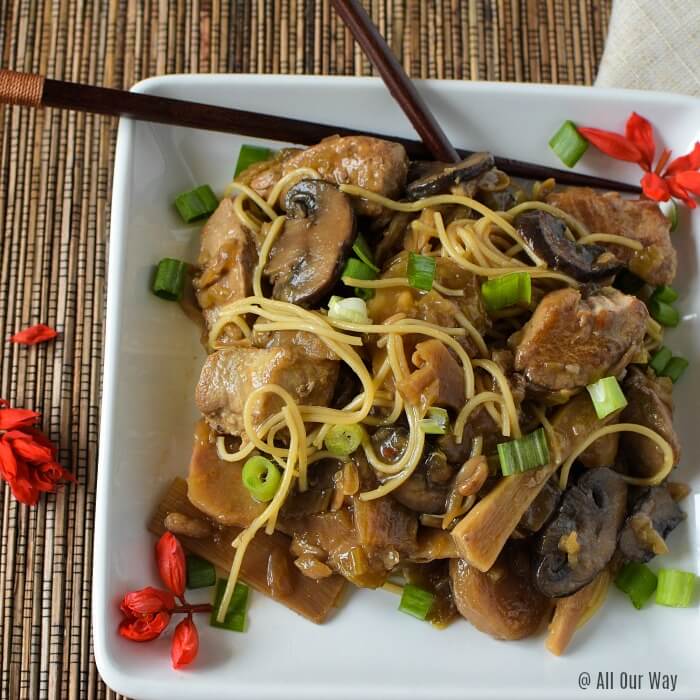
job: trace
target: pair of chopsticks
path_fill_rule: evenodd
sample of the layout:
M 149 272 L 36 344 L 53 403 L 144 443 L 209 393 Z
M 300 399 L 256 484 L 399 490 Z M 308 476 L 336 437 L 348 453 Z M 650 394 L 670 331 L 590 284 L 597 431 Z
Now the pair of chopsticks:
M 453 147 L 425 103 L 360 4 L 357 0 L 332 0 L 336 9 L 382 76 L 390 91 L 404 111 L 423 141 L 419 141 L 342 127 L 163 97 L 50 79 L 37 74 L 0 70 L 0 103 L 38 108 L 49 107 L 137 119 L 151 122 L 209 130 L 311 146 L 326 137 L 334 135 L 348 136 L 360 133 L 401 143 L 411 159 L 433 158 L 446 162 L 454 162 L 474 152 Z M 554 177 L 559 183 L 633 192 L 641 192 L 636 186 L 497 156 L 496 165 L 512 175 L 537 180 Z

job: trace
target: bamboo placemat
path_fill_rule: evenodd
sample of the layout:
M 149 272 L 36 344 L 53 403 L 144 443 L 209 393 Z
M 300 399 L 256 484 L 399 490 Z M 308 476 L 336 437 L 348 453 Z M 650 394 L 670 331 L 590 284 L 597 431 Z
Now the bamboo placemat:
M 60 445 L 60 460 L 75 472 L 79 484 L 43 498 L 33 510 L 15 503 L 7 487 L 0 487 L 0 665 L 0 697 L 99 698 L 115 696 L 99 679 L 93 660 L 90 620 L 91 570 L 104 316 L 106 252 L 116 121 L 84 115 L 0 107 L 0 395 L 15 405 L 42 411 L 45 431 Z M 0 0 L 0 67 L 40 72 L 51 77 L 127 88 L 145 76 L 174 72 L 252 72 L 370 74 L 368 63 L 323 0 Z M 368 0 L 372 16 L 413 77 L 591 83 L 602 52 L 611 0 Z M 61 331 L 57 341 L 31 350 L 6 342 L 15 331 L 36 322 L 45 322 Z

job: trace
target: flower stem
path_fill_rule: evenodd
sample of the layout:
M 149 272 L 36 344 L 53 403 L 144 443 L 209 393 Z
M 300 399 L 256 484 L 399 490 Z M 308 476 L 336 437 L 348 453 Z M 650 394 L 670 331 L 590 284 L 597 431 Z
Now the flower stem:
M 186 613 L 190 615 L 193 613 L 210 613 L 213 609 L 212 605 L 208 603 L 198 604 L 194 605 L 186 604 L 182 606 L 177 606 L 171 611 L 174 613 Z

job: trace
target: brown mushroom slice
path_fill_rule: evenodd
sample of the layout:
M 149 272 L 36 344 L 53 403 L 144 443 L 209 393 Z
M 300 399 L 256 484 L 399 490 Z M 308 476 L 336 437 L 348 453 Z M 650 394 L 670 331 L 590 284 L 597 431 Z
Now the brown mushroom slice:
M 540 537 L 535 565 L 535 582 L 542 594 L 554 598 L 571 595 L 593 580 L 608 564 L 616 549 L 619 532 L 624 520 L 627 501 L 627 484 L 618 474 L 607 468 L 599 468 L 588 471 L 579 479 L 577 484 L 566 491 L 557 517 L 547 526 Z
M 327 295 L 338 281 L 356 236 L 356 225 L 354 213 L 349 200 L 335 185 L 321 180 L 302 180 L 289 190 L 285 199 L 287 218 L 282 231 L 271 249 L 264 273 L 273 285 L 272 298 L 307 307 L 314 305 Z
M 409 200 L 413 201 L 430 196 L 449 192 L 450 188 L 477 177 L 493 167 L 495 162 L 492 154 L 485 152 L 479 152 L 471 155 L 457 164 L 446 164 L 438 170 L 429 172 L 418 179 L 408 184 L 406 188 L 406 195 Z
M 454 602 L 459 612 L 478 629 L 498 639 L 517 640 L 537 633 L 542 626 L 551 608 L 551 602 L 532 585 L 529 553 L 524 546 L 511 542 L 489 572 L 481 572 L 463 559 L 450 560 L 450 575 Z
M 622 269 L 623 265 L 612 253 L 601 246 L 592 244 L 579 244 L 567 237 L 564 223 L 547 212 L 540 210 L 535 210 L 523 214 L 517 218 L 518 231 L 528 246 L 552 268 L 568 275 L 581 282 L 591 282 L 610 278 Z

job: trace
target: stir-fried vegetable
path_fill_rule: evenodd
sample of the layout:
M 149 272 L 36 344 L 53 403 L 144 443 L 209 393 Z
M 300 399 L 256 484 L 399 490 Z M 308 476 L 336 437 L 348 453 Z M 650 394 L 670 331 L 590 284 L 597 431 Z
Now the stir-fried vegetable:
M 188 589 L 193 589 L 213 586 L 216 582 L 216 572 L 214 566 L 206 560 L 198 556 L 190 554 L 186 558 L 186 585 Z
M 413 616 L 421 620 L 425 620 L 430 612 L 435 600 L 435 596 L 430 592 L 412 584 L 406 584 L 403 588 L 401 599 L 399 606 L 400 611 Z
M 651 297 L 651 299 L 656 299 L 662 302 L 670 304 L 676 301 L 679 297 L 678 293 L 671 285 L 661 285 L 656 288 Z
M 650 314 L 657 322 L 666 327 L 676 327 L 680 321 L 680 313 L 671 305 L 657 298 L 652 297 L 649 301 L 648 307 Z
M 153 293 L 163 299 L 170 301 L 177 301 L 181 299 L 184 291 L 186 271 L 187 267 L 185 262 L 175 259 L 166 258 L 160 261 L 156 269 L 153 281 L 152 288 Z
M 650 360 L 649 365 L 657 375 L 661 375 L 663 371 L 672 357 L 672 351 L 664 345 L 658 350 L 657 350 Z
M 678 381 L 685 371 L 689 364 L 688 360 L 680 356 L 673 356 L 666 364 L 660 374 L 661 376 L 669 377 L 674 384 Z
M 362 280 L 373 280 L 377 278 L 377 272 L 368 264 L 357 258 L 350 257 L 347 261 L 342 274 L 343 278 L 347 277 Z M 364 288 L 356 287 L 354 290 L 356 296 L 366 299 L 371 299 L 374 295 L 374 290 L 370 288 Z
M 549 146 L 565 165 L 571 168 L 575 166 L 576 164 L 588 148 L 588 142 L 578 131 L 575 124 L 570 120 L 566 120 L 549 141 Z
M 353 245 L 353 251 L 358 258 L 377 273 L 381 270 L 376 266 L 374 262 L 373 256 L 365 239 L 361 233 L 359 233 Z
M 538 468 L 549 463 L 549 451 L 545 432 L 542 427 L 520 439 L 498 444 L 497 449 L 503 476 L 508 476 Z
M 658 573 L 658 584 L 656 594 L 656 603 L 671 607 L 689 607 L 692 601 L 695 589 L 697 576 L 693 573 L 674 569 L 660 569 Z
M 518 304 L 529 305 L 531 301 L 531 276 L 525 272 L 518 272 L 505 275 L 482 283 L 481 288 L 482 296 L 487 307 L 491 311 L 495 311 Z
M 615 580 L 615 584 L 620 590 L 628 595 L 635 608 L 641 609 L 648 600 L 650 599 L 657 587 L 657 577 L 652 570 L 644 564 L 636 562 L 629 562 L 622 567 Z
M 226 616 L 222 622 L 217 621 L 217 614 L 226 586 L 226 581 L 222 579 L 218 579 L 216 586 L 213 607 L 210 619 L 210 626 L 237 632 L 244 632 L 246 625 L 247 608 L 249 593 L 249 589 L 246 585 L 239 582 L 235 584 L 235 589 L 227 610 Z
M 236 177 L 242 172 L 255 163 L 267 160 L 273 156 L 274 152 L 268 148 L 244 144 L 241 147 L 235 169 L 234 177 Z
M 364 429 L 357 423 L 352 425 L 335 425 L 331 427 L 326 436 L 324 442 L 326 449 L 333 454 L 339 456 L 347 456 L 351 454 L 360 446 L 365 435 Z
M 419 426 L 422 431 L 427 434 L 445 435 L 448 431 L 449 425 L 449 416 L 447 410 L 439 407 L 431 407 L 428 412 L 426 417 L 420 420 Z
M 421 255 L 411 252 L 409 254 L 407 273 L 408 281 L 411 287 L 425 291 L 431 291 L 435 277 L 436 267 L 436 262 L 435 258 L 431 256 Z
M 362 324 L 366 324 L 370 323 L 365 300 L 357 297 L 342 298 L 338 296 L 334 296 L 329 300 L 328 311 L 329 318 L 338 321 Z
M 219 203 L 218 199 L 209 185 L 205 184 L 194 189 L 180 194 L 176 197 L 174 203 L 178 212 L 185 223 L 191 223 L 209 216 L 215 211 Z
M 270 460 L 262 456 L 258 455 L 247 460 L 242 471 L 242 480 L 244 485 L 256 501 L 265 502 L 271 501 L 278 489 L 281 479 L 280 471 Z
M 615 376 L 603 378 L 596 382 L 586 387 L 591 397 L 598 418 L 602 419 L 627 405 L 627 401 Z

